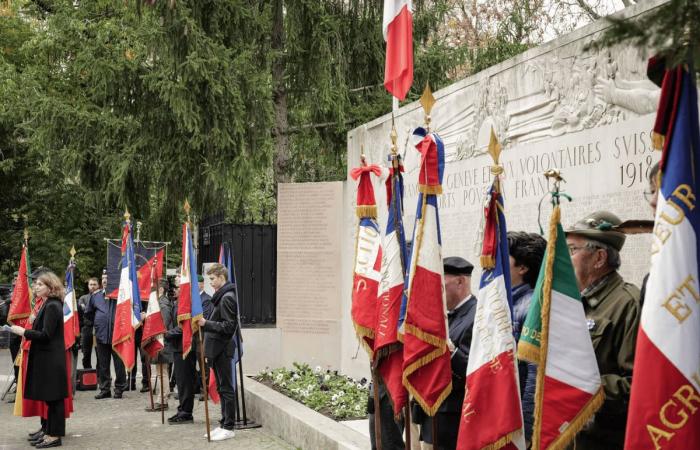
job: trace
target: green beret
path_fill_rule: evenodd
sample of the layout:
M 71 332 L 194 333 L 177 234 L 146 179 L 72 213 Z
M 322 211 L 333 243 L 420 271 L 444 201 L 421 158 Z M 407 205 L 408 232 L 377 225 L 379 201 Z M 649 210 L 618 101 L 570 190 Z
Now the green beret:
M 608 245 L 618 251 L 621 250 L 625 242 L 626 236 L 623 232 L 619 231 L 616 227 L 621 224 L 621 220 L 617 216 L 610 212 L 606 211 L 597 211 L 590 214 L 577 222 L 565 232 L 568 235 L 578 235 L 588 239 Z
M 204 282 L 204 277 L 202 275 L 198 275 L 198 282 Z

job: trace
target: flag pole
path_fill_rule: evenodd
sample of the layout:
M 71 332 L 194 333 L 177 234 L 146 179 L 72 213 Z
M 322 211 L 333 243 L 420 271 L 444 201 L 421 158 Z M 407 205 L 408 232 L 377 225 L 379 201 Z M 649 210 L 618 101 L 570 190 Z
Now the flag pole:
M 160 393 L 161 399 L 160 403 L 161 417 L 161 421 L 163 425 L 165 420 L 164 416 L 165 406 L 166 408 L 164 397 L 164 389 L 163 366 L 163 362 L 158 364 L 160 376 Z
M 205 418 L 205 422 L 207 433 L 207 441 L 210 443 L 211 439 L 210 422 L 208 406 L 208 392 L 207 388 L 206 377 L 202 375 L 201 379 L 202 383 L 202 390 L 204 394 Z M 204 355 L 202 329 L 198 325 L 199 347 L 200 368 L 201 366 L 205 372 L 204 368 L 206 367 Z M 190 206 L 187 200 L 185 200 L 184 209 L 186 213 L 186 223 L 191 227 L 190 216 Z M 192 282 L 197 280 L 191 280 Z
M 208 406 L 208 388 L 205 376 L 202 376 L 202 389 L 204 393 L 205 419 L 206 426 L 207 432 L 207 440 L 210 441 L 210 422 Z M 200 362 L 200 366 L 205 369 L 205 362 L 203 344 L 203 340 L 201 327 L 198 328 L 199 342 Z M 205 372 L 205 370 L 202 371 Z
M 400 158 L 397 145 L 398 134 L 395 125 L 395 117 L 394 113 L 398 110 L 398 99 L 393 96 L 392 129 L 390 134 L 391 142 L 391 162 L 392 168 L 391 193 L 392 197 L 391 201 L 395 203 L 393 210 L 394 212 L 394 222 L 395 228 L 402 216 L 402 199 L 397 198 L 396 185 L 396 181 L 400 176 Z M 410 406 L 408 401 L 403 408 L 404 415 L 405 443 L 406 448 L 410 450 L 411 446 L 411 433 L 410 429 L 411 421 Z M 399 254 L 402 273 L 402 279 L 405 279 L 406 273 L 406 264 L 403 245 L 406 241 L 403 238 L 403 223 L 399 229 L 397 226 L 396 230 L 402 229 L 402 236 L 399 236 L 399 242 L 400 250 Z M 401 212 L 397 207 L 401 207 Z

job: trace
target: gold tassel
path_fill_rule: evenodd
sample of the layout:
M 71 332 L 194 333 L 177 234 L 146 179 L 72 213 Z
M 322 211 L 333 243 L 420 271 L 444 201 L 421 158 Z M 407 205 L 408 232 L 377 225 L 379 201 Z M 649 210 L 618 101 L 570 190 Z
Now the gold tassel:
M 419 187 L 419 192 L 429 195 L 437 195 L 442 194 L 442 186 L 440 185 L 426 185 L 420 184 Z
M 535 364 L 540 364 L 540 348 L 528 342 L 522 340 L 518 342 L 517 355 L 518 359 L 526 361 Z
M 482 268 L 482 269 L 487 270 L 492 269 L 495 267 L 496 263 L 495 258 L 492 256 L 486 255 L 482 255 L 480 258 L 480 264 Z
M 656 150 L 663 150 L 664 145 L 665 141 L 665 136 L 661 134 L 656 132 L 652 132 L 651 135 L 652 147 Z
M 559 436 L 552 442 L 548 448 L 548 450 L 563 450 L 567 448 L 571 441 L 575 439 L 576 434 L 586 425 L 590 418 L 603 404 L 605 399 L 605 395 L 602 386 L 601 386 L 594 396 L 589 401 L 575 418 Z
M 376 205 L 358 205 L 356 208 L 356 213 L 359 218 L 366 218 L 364 217 L 370 218 L 377 219 L 377 209 Z

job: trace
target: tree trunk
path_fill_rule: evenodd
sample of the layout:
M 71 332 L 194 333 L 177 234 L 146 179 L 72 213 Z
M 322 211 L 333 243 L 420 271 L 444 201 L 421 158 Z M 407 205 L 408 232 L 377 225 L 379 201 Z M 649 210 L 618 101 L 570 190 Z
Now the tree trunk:
M 275 142 L 274 177 L 275 185 L 291 181 L 290 170 L 291 157 L 289 148 L 287 102 L 287 93 L 285 81 L 285 67 L 286 63 L 284 51 L 285 42 L 284 21 L 284 0 L 274 0 L 273 11 L 272 50 L 274 54 L 274 59 L 272 65 L 273 97 L 275 116 L 275 124 L 273 130 L 273 135 Z

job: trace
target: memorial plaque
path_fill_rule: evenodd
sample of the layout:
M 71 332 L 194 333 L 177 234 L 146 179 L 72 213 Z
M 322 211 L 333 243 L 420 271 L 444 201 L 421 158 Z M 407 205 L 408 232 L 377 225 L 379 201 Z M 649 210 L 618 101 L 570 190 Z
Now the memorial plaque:
M 278 188 L 277 287 L 277 321 L 282 333 L 282 365 L 289 366 L 293 362 L 306 362 L 314 366 L 339 368 L 341 300 L 341 247 L 342 223 L 343 183 L 339 182 L 319 183 L 280 184 Z
M 437 102 L 432 111 L 432 128 L 444 139 L 446 158 L 443 192 L 439 201 L 444 256 L 461 255 L 478 265 L 484 194 L 492 182 L 490 171 L 491 158 L 486 152 L 492 128 L 502 145 L 501 163 L 505 170 L 503 180 L 507 229 L 535 232 L 547 229 L 551 209 L 550 186 L 543 174 L 547 169 L 559 169 L 566 181 L 561 187 L 574 200 L 562 202 L 562 221 L 565 228 L 594 210 L 609 210 L 623 219 L 654 219 L 642 193 L 648 186 L 648 170 L 660 157 L 660 152 L 652 150 L 650 137 L 660 90 L 646 78 L 647 52 L 625 46 L 590 50 L 585 46 L 607 26 L 603 20 L 586 27 L 452 85 L 435 93 Z M 411 143 L 411 131 L 425 122 L 423 112 L 418 102 L 402 107 L 394 116 L 406 169 L 405 220 L 407 236 L 411 236 L 417 205 L 417 176 L 421 157 Z M 356 165 L 361 147 L 372 163 L 384 162 L 390 147 L 391 114 L 351 131 L 348 136 L 348 167 Z M 629 236 L 622 252 L 622 275 L 638 286 L 648 269 L 650 235 Z M 625 17 L 632 17 L 661 3 L 652 2 L 625 10 Z M 379 205 L 385 205 L 383 187 L 375 183 Z M 385 208 L 380 208 L 380 223 L 385 223 Z M 473 278 L 474 288 L 478 281 L 478 270 Z

